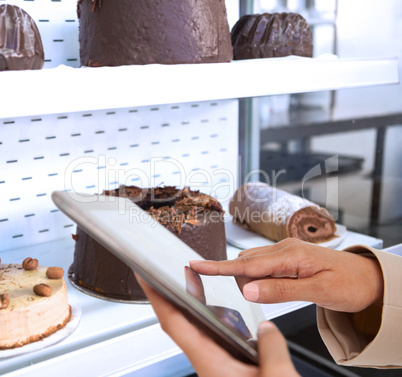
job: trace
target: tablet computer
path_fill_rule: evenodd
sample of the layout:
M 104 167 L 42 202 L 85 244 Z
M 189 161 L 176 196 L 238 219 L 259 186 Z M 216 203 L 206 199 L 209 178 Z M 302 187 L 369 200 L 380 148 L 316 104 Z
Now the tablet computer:
M 91 195 L 60 191 L 54 191 L 51 198 L 58 208 L 86 232 L 127 264 L 155 289 L 169 300 L 203 331 L 221 346 L 241 361 L 257 364 L 258 360 L 256 344 L 258 324 L 265 319 L 260 305 L 246 301 L 242 295 L 233 277 L 223 276 L 207 276 L 199 275 L 189 267 L 189 261 L 203 258 L 129 199 L 113 196 Z

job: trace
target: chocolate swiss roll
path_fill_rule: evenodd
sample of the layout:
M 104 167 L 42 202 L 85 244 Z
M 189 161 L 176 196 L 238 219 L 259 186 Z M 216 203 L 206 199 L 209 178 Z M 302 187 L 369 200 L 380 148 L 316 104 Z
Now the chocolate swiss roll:
M 336 227 L 335 222 L 327 210 L 305 199 L 291 194 L 263 183 L 257 182 L 243 185 L 236 192 L 230 202 L 229 207 L 229 212 L 233 217 L 233 221 L 239 225 L 247 229 L 262 235 L 272 240 L 277 241 L 290 237 L 300 239 L 308 242 L 317 243 L 327 241 L 335 237 Z
M 11 70 L 22 70 L 41 69 L 44 64 L 44 51 L 40 34 L 35 22 L 27 12 L 17 6 L 4 4 L 0 5 L 0 71 Z
M 312 33 L 307 22 L 301 15 L 294 13 L 265 13 L 261 14 L 245 15 L 239 19 L 232 29 L 231 36 L 233 48 L 234 60 L 262 58 L 281 57 L 292 55 L 311 57 L 313 56 L 313 40 Z

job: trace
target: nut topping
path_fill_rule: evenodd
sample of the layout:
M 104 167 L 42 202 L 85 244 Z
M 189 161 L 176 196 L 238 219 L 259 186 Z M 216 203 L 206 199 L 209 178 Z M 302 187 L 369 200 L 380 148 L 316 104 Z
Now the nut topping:
M 42 284 L 35 285 L 33 288 L 34 293 L 39 296 L 45 297 L 49 297 L 50 296 L 52 292 L 52 288 L 49 285 L 41 283 Z
M 2 309 L 6 309 L 9 305 L 9 295 L 7 294 L 1 294 L 0 297 L 0 310 Z
M 48 267 L 46 271 L 46 276 L 50 279 L 60 279 L 63 277 L 64 273 L 64 272 L 63 268 L 59 267 Z
M 38 261 L 39 260 L 29 257 L 23 260 L 22 267 L 26 270 L 35 270 L 38 266 Z

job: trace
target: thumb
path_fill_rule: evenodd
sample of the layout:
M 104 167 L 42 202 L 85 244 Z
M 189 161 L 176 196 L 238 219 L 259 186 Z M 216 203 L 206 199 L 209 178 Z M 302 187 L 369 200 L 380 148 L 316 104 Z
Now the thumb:
M 260 377 L 277 376 L 284 376 L 288 377 L 299 376 L 293 364 L 288 350 L 286 341 L 284 337 L 278 329 L 272 322 L 266 321 L 260 323 L 258 330 L 258 341 L 259 363 L 261 370 Z

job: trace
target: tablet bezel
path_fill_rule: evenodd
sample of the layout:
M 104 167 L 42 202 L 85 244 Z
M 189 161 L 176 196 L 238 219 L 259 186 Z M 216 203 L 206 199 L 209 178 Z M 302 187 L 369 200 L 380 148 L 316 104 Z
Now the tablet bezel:
M 127 245 L 119 241 L 116 236 L 111 234 L 109 229 L 101 228 L 99 220 L 89 210 L 102 210 L 120 211 L 124 208 L 123 212 L 135 207 L 135 210 L 140 212 L 142 217 L 149 221 L 148 226 L 152 226 L 157 240 L 162 239 L 167 240 L 178 248 L 182 248 L 195 253 L 195 259 L 202 259 L 199 255 L 177 237 L 142 210 L 136 204 L 125 198 L 101 196 L 61 191 L 53 191 L 52 199 L 56 206 L 92 237 L 127 264 L 152 287 L 170 301 L 205 333 L 216 342 L 238 359 L 247 363 L 258 365 L 258 355 L 255 344 L 251 345 L 255 341 L 246 341 L 218 319 L 212 312 L 205 310 L 205 306 L 193 297 L 174 284 L 173 279 L 170 279 L 168 274 L 163 275 L 153 274 L 150 267 L 134 254 L 127 250 Z M 139 224 L 139 227 L 144 226 L 144 224 Z M 239 290 L 236 284 L 235 289 Z

